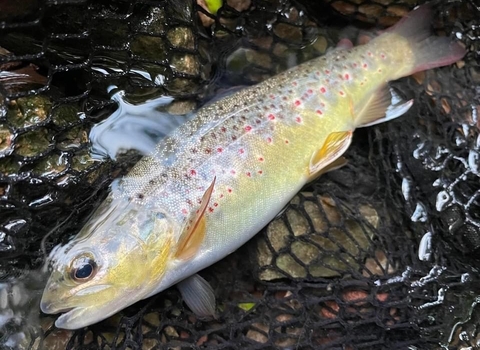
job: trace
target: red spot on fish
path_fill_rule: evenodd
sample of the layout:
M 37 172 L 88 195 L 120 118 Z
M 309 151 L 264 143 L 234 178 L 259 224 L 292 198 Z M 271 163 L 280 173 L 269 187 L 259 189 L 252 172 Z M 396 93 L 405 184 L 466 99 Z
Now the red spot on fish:
M 224 194 L 220 194 L 219 198 L 223 198 L 224 196 Z
M 369 56 L 372 56 L 372 52 L 367 52 L 368 57 Z
M 320 92 L 324 94 L 325 92 L 326 94 L 326 90 L 325 87 L 321 87 L 320 90 Z
M 350 78 L 349 74 L 348 73 L 344 75 L 344 79 L 347 80 L 351 79 Z
M 231 188 L 227 188 L 227 191 L 230 193 L 232 193 L 232 189 Z
M 240 150 L 239 148 L 239 153 L 242 154 L 244 153 L 244 149 L 242 147 Z
M 342 91 L 339 91 L 339 93 L 342 97 L 343 96 L 346 94 Z
M 272 138 L 271 137 L 267 137 L 267 142 L 270 143 L 272 142 Z
M 190 175 L 195 176 L 197 173 L 195 169 L 191 169 L 193 170 L 190 170 Z
M 330 74 L 330 70 L 327 69 L 323 72 L 325 72 L 325 74 Z
M 217 147 L 217 152 L 220 153 L 224 150 L 223 149 L 219 147 L 218 149 Z
M 313 94 L 313 90 L 312 89 L 308 89 L 307 92 L 309 94 Z
M 249 172 L 247 172 L 246 175 L 247 177 L 251 177 L 251 173 Z
M 367 68 L 368 67 L 367 63 L 364 63 L 363 66 L 363 68 Z
M 185 216 L 186 215 L 188 214 L 188 210 L 184 208 L 183 210 L 182 208 L 182 212 Z
M 380 55 L 382 59 L 385 59 L 386 57 L 386 55 L 382 53 L 381 55 Z
M 269 114 L 271 115 L 268 115 L 268 119 L 271 120 L 275 120 L 275 116 L 273 114 Z
M 325 107 L 325 103 L 321 102 L 320 105 L 323 107 Z
M 296 81 L 295 80 L 292 84 L 294 85 L 292 86 L 297 86 L 298 85 Z
M 264 159 L 263 157 L 259 157 L 258 159 L 261 163 L 262 161 L 263 163 Z
M 205 149 L 205 153 L 208 154 L 212 153 L 211 152 L 211 150 L 212 149 L 209 148 Z
M 289 144 L 289 140 L 285 140 L 285 142 L 284 140 L 285 144 Z
M 269 97 L 272 99 L 275 99 L 275 95 L 271 94 Z
M 298 123 L 301 123 L 302 121 L 301 117 L 296 117 L 295 121 Z
M 319 71 L 315 71 L 316 76 L 317 75 L 320 75 L 320 72 Z
M 294 106 L 298 106 L 302 103 L 301 102 L 300 100 L 296 100 L 294 104 L 296 105 Z
M 357 67 L 357 63 L 353 63 L 353 67 L 356 68 Z
M 258 174 L 263 174 L 263 172 L 264 171 L 260 170 L 259 169 Z
M 219 206 L 218 205 L 218 203 L 216 202 L 212 205 L 215 207 Z
M 320 110 L 316 110 L 316 113 L 320 115 L 321 115 L 324 113 Z
M 225 127 L 221 127 L 221 132 L 226 132 L 226 128 Z
M 236 171 L 232 169 L 230 172 L 233 176 L 234 175 L 236 174 Z
M 250 131 L 252 130 L 252 127 L 248 125 L 245 127 L 245 131 L 249 132 Z
M 211 207 L 208 208 L 209 212 L 214 212 L 214 209 Z

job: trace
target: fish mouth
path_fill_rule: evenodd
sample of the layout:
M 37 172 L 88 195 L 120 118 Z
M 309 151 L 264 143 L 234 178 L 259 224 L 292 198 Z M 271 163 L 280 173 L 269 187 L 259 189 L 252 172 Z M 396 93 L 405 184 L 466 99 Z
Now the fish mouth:
M 100 302 L 101 301 L 93 299 L 87 303 L 88 299 L 80 301 L 75 299 L 61 302 L 59 299 L 53 300 L 49 298 L 44 298 L 40 304 L 40 308 L 44 313 L 51 314 L 55 314 L 62 313 L 55 322 L 55 326 L 59 328 L 71 330 L 79 329 L 101 321 L 113 315 L 119 311 L 141 299 L 143 295 L 131 293 L 124 293 L 131 298 L 125 298 L 125 295 L 113 297 L 109 300 Z
M 82 328 L 87 326 L 101 321 L 114 314 L 118 312 L 122 308 L 108 307 L 100 307 L 96 306 L 82 307 L 74 307 L 74 308 L 59 310 L 54 313 L 62 313 L 55 322 L 55 326 L 62 329 L 73 330 Z
M 55 322 L 55 326 L 58 328 L 68 329 L 71 330 L 80 328 L 84 327 L 89 324 L 84 322 L 86 320 L 79 320 L 80 316 L 82 316 L 87 308 L 79 307 L 75 307 L 61 314 Z
M 49 302 L 42 300 L 40 304 L 40 308 L 43 313 L 48 314 L 54 314 L 67 312 L 73 309 L 73 307 L 69 307 L 59 308 L 55 303 Z

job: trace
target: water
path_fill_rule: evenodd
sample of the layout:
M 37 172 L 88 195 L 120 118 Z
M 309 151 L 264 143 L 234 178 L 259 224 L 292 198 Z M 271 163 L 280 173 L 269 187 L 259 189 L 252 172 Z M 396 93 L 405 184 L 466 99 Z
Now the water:
M 92 145 L 91 152 L 93 157 L 97 159 L 103 159 L 108 158 L 115 159 L 120 152 L 125 152 L 129 150 L 135 150 L 144 155 L 152 152 L 159 141 L 173 130 L 190 118 L 183 115 L 179 116 L 160 111 L 160 108 L 164 108 L 173 102 L 174 98 L 167 96 L 162 96 L 154 98 L 138 104 L 133 104 L 125 99 L 125 92 L 121 90 L 117 90 L 112 85 L 109 89 L 112 94 L 111 99 L 117 103 L 118 107 L 116 111 L 106 119 L 92 128 L 89 135 Z
M 10 278 L 6 281 L 0 283 L 0 349 L 21 349 L 26 348 L 30 345 L 37 334 L 40 334 L 41 329 L 38 308 L 44 285 L 47 275 L 38 271 L 32 273 L 24 272 L 22 275 L 15 278 Z

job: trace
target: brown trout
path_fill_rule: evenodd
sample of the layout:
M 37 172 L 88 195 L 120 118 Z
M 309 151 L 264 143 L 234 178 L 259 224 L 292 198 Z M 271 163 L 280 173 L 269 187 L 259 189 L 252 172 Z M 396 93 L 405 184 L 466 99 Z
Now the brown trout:
M 177 284 L 187 305 L 198 315 L 211 315 L 215 313 L 215 300 L 212 289 L 196 273 L 236 250 L 269 223 L 304 185 L 324 172 L 339 165 L 341 156 L 350 144 L 354 128 L 376 124 L 397 117 L 408 110 L 413 101 L 393 102 L 387 82 L 427 69 L 451 64 L 464 57 L 465 49 L 449 39 L 432 36 L 430 30 L 431 13 L 428 7 L 423 6 L 412 12 L 396 25 L 364 45 L 354 47 L 346 40 L 336 49 L 323 56 L 293 68 L 272 78 L 202 108 L 193 119 L 182 126 L 157 146 L 155 152 L 139 161 L 127 176 L 112 186 L 111 193 L 69 245 L 55 247 L 51 254 L 51 274 L 44 291 L 40 307 L 44 313 L 63 313 L 56 321 L 56 327 L 74 329 L 97 322 L 136 302 Z

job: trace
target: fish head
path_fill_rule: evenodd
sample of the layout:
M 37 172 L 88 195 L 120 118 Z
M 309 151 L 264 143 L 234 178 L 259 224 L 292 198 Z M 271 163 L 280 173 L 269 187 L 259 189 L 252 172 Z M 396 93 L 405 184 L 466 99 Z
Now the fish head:
M 129 210 L 116 219 L 105 220 L 105 217 L 97 217 L 90 221 L 74 239 L 66 245 L 55 248 L 50 255 L 50 263 L 51 273 L 44 290 L 41 302 L 41 310 L 47 314 L 64 313 L 54 322 L 58 328 L 77 329 L 101 321 L 124 308 L 146 297 L 156 286 L 165 271 L 170 251 L 169 239 L 165 235 L 169 230 L 169 222 L 164 216 L 145 213 L 136 216 L 137 212 Z

